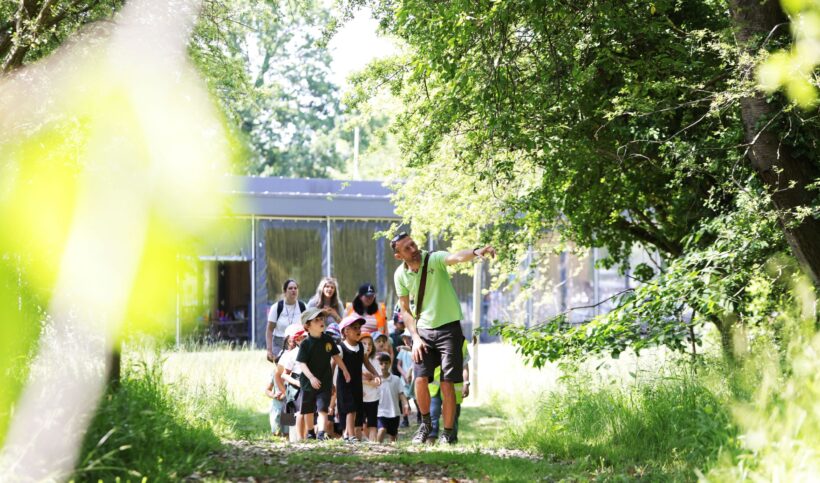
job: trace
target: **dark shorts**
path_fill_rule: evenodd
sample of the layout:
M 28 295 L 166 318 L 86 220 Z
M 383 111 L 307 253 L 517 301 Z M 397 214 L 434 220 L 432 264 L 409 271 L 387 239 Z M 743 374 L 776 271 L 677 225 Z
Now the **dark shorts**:
M 391 418 L 385 417 L 378 417 L 378 429 L 385 429 L 387 434 L 393 436 L 397 436 L 400 419 L 400 416 Z
M 437 367 L 441 366 L 441 380 L 451 382 L 463 382 L 463 344 L 465 339 L 459 321 L 455 321 L 433 329 L 418 328 L 419 337 L 428 345 L 427 350 L 423 353 L 422 362 L 414 364 L 414 376 L 431 380 Z
M 355 411 L 355 416 L 354 425 L 358 427 L 364 424 L 364 410 Z M 345 412 L 340 409 L 338 413 L 339 421 L 342 427 L 346 427 L 346 419 L 348 414 L 354 412 L 354 411 Z M 364 402 L 362 406 L 363 409 Z
M 359 389 L 357 392 L 348 386 L 344 388 L 340 388 L 337 384 L 337 405 L 339 412 L 345 414 L 355 412 L 361 412 L 363 401 L 363 393 L 361 387 L 361 383 L 359 383 Z
M 328 412 L 329 404 L 331 397 L 331 390 L 323 390 L 318 392 L 314 391 L 305 391 L 301 391 L 297 400 L 297 404 L 300 414 L 312 414 L 316 412 Z
M 357 421 L 357 424 L 364 425 L 365 423 L 368 428 L 377 428 L 377 415 L 378 411 L 379 401 L 373 402 L 363 402 L 363 411 L 361 411 L 362 418 L 361 421 Z

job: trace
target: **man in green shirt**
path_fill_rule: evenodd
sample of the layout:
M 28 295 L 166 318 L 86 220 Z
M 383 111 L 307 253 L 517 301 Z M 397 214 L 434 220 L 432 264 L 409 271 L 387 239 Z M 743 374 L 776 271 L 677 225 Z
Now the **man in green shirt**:
M 444 428 L 439 437 L 439 443 L 454 444 L 453 431 L 456 403 L 454 385 L 463 381 L 462 368 L 463 356 L 461 351 L 464 339 L 460 323 L 462 316 L 461 306 L 447 270 L 447 266 L 465 262 L 487 255 L 494 257 L 497 251 L 491 246 L 452 253 L 441 251 L 430 253 L 426 268 L 427 278 L 421 307 L 416 307 L 416 312 L 411 311 L 410 296 L 417 302 L 422 275 L 420 271 L 427 252 L 420 250 L 409 234 L 402 232 L 392 239 L 391 244 L 396 259 L 404 262 L 395 270 L 394 281 L 406 327 L 412 334 L 416 400 L 422 417 L 422 423 L 413 439 L 413 443 L 425 443 L 431 430 L 430 404 L 431 400 L 428 384 L 433 377 L 436 368 L 441 367 L 442 412 Z

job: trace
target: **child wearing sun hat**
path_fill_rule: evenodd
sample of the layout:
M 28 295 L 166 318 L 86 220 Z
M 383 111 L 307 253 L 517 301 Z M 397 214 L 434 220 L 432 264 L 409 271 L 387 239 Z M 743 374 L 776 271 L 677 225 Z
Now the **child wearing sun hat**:
M 330 336 L 324 333 L 325 325 L 325 311 L 315 307 L 308 307 L 306 311 L 302 313 L 302 322 L 308 337 L 302 343 L 295 360 L 301 365 L 302 373 L 300 377 L 301 392 L 299 398 L 299 410 L 304 417 L 307 430 L 307 439 L 315 439 L 322 440 L 326 439 L 325 430 L 328 420 L 328 412 L 332 391 L 332 378 L 331 359 L 339 367 L 346 381 L 350 382 L 350 374 L 339 353 L 339 349 Z M 314 415 L 317 411 L 319 415 L 318 422 L 319 431 L 317 435 L 314 429 Z
M 363 409 L 363 388 L 362 377 L 365 370 L 379 382 L 378 372 L 368 359 L 364 358 L 365 350 L 363 344 L 359 342 L 361 327 L 365 322 L 364 318 L 357 314 L 351 314 L 343 319 L 339 325 L 343 336 L 340 347 L 343 361 L 349 369 L 350 379 L 346 380 L 338 374 L 336 379 L 337 395 L 337 404 L 340 418 L 345 424 L 344 440 L 348 442 L 358 442 L 356 427 Z

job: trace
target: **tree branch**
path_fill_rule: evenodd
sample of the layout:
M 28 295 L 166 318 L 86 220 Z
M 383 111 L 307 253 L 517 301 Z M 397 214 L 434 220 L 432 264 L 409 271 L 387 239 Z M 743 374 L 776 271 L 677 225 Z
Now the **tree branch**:
M 591 308 L 595 308 L 604 304 L 609 301 L 629 292 L 634 292 L 636 288 L 628 288 L 614 294 L 611 296 L 594 304 L 587 305 L 581 306 L 577 306 L 571 307 L 557 314 L 548 320 L 537 325 L 544 326 L 551 321 L 563 316 L 567 315 L 573 311 Z
M 683 252 L 682 248 L 678 243 L 668 240 L 661 236 L 639 225 L 630 222 L 624 218 L 620 217 L 614 223 L 615 227 L 627 232 L 639 240 L 654 246 L 676 258 L 681 256 Z

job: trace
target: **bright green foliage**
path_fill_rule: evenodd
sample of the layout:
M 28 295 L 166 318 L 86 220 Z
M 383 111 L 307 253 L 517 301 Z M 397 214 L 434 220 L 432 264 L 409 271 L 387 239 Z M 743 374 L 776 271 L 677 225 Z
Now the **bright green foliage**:
M 714 323 L 724 337 L 724 350 L 729 356 L 744 347 L 735 347 L 732 332 L 735 322 L 741 322 L 748 331 L 772 324 L 770 314 L 793 302 L 793 297 L 788 291 L 796 275 L 792 261 L 782 254 L 783 241 L 773 213 L 765 211 L 766 199 L 744 195 L 739 195 L 736 210 L 715 218 L 704 224 L 688 238 L 684 255 L 671 261 L 657 277 L 622 295 L 615 309 L 583 326 L 569 327 L 562 316 L 534 328 L 524 328 L 514 325 L 499 326 L 494 330 L 519 344 L 521 353 L 537 366 L 565 357 L 582 358 L 601 352 L 608 352 L 615 356 L 630 347 L 637 351 L 657 345 L 664 345 L 678 351 L 692 350 L 692 343 L 701 344 L 700 327 L 707 322 Z M 706 248 L 698 249 L 697 245 L 703 238 L 711 241 Z
M 6 308 L 0 322 L 0 369 L 0 385 L 4 388 L 0 395 L 0 446 L 2 446 L 10 421 L 11 409 L 21 392 L 28 373 L 30 357 L 36 347 L 40 326 L 38 322 L 41 315 L 36 308 L 41 305 L 30 300 L 31 292 L 22 289 L 18 279 L 20 272 L 19 259 L 5 254 L 0 259 L 0 307 Z
M 717 467 L 707 474 L 707 481 L 749 480 L 754 481 L 812 481 L 820 472 L 820 372 L 820 338 L 816 324 L 817 298 L 813 287 L 804 279 L 794 283 L 795 303 L 781 307 L 777 317 L 778 331 L 768 337 L 757 337 L 752 348 L 755 357 L 747 361 L 744 371 L 755 374 L 755 384 L 749 398 L 734 407 L 734 416 L 741 430 L 740 441 L 744 451 L 739 454 L 726 454 Z
M 392 69 L 394 88 L 403 94 L 407 109 L 398 123 L 409 165 L 426 169 L 452 152 L 441 153 L 442 146 L 454 146 L 461 173 L 470 176 L 461 183 L 465 190 L 486 184 L 502 192 L 525 171 L 534 172 L 540 182 L 510 204 L 503 220 L 527 231 L 531 242 L 546 229 L 560 227 L 565 237 L 584 245 L 604 246 L 619 261 L 635 241 L 644 242 L 674 256 L 681 254 L 683 238 L 694 222 L 715 212 L 704 204 L 710 193 L 730 171 L 714 162 L 714 155 L 739 143 L 739 132 L 720 127 L 736 122 L 736 112 L 725 112 L 725 101 L 703 84 L 709 79 L 721 82 L 726 64 L 720 48 L 721 37 L 711 32 L 725 28 L 726 20 L 707 5 L 658 4 L 654 14 L 640 2 L 628 5 L 596 4 L 572 6 L 538 2 L 399 3 L 382 19 L 390 30 L 414 47 L 410 57 L 397 60 Z M 500 222 L 493 235 L 502 243 L 516 242 Z M 382 81 L 386 73 L 383 67 L 375 71 Z
M 807 110 L 816 105 L 819 80 L 817 76 L 817 68 L 820 64 L 820 49 L 817 44 L 820 40 L 820 2 L 813 0 L 781 0 L 784 9 L 790 16 L 794 44 L 789 51 L 782 50 L 769 57 L 758 69 L 758 80 L 762 88 L 769 92 L 773 92 L 783 86 L 789 98 Z
M 772 286 L 774 301 L 786 285 L 783 278 L 760 272 L 771 256 L 785 251 L 785 244 L 776 227 L 769 200 L 746 161 L 739 100 L 755 91 L 735 42 L 726 4 L 716 1 L 538 2 L 423 2 L 410 0 L 397 2 L 347 2 L 350 9 L 361 3 L 372 5 L 386 31 L 408 43 L 407 54 L 371 66 L 369 74 L 360 79 L 358 95 L 365 98 L 384 84 L 406 104 L 396 124 L 406 166 L 395 175 L 398 211 L 418 231 L 440 233 L 460 248 L 484 241 L 496 244 L 509 269 L 517 267 L 529 247 L 536 248 L 535 263 L 542 263 L 548 253 L 538 253 L 548 232 L 558 235 L 558 249 L 571 242 L 576 248 L 603 247 L 608 255 L 600 264 L 628 268 L 643 281 L 658 276 L 652 283 L 622 298 L 619 311 L 595 324 L 564 332 L 561 317 L 537 331 L 509 327 L 502 332 L 532 357 L 546 360 L 604 350 L 617 354 L 627 346 L 665 345 L 682 349 L 690 333 L 681 317 L 687 307 L 696 310 L 695 326 L 708 321 L 718 326 L 730 352 L 731 326 L 750 317 L 765 319 L 759 303 L 747 308 L 753 298 L 745 287 Z M 795 153 L 817 150 L 818 117 L 801 117 L 787 107 L 768 127 L 782 133 L 781 142 Z M 661 267 L 628 267 L 628 256 L 636 246 L 657 252 L 665 259 Z
M 131 25 L 152 25 L 133 8 L 126 7 L 118 23 L 94 30 L 38 67 L 0 77 L 0 263 L 1 309 L 0 334 L 7 347 L 0 358 L 3 385 L 9 389 L 0 400 L 0 434 L 4 436 L 39 334 L 52 317 L 56 326 L 69 327 L 73 322 L 100 334 L 109 343 L 133 333 L 167 334 L 169 316 L 174 313 L 178 256 L 188 253 L 195 238 L 209 236 L 207 220 L 223 213 L 218 189 L 236 151 L 234 141 L 193 72 L 184 62 L 167 62 L 175 46 L 169 41 L 162 45 L 162 27 L 149 32 L 158 40 L 149 53 L 133 36 L 115 34 Z M 61 338 L 66 350 L 64 369 L 86 352 Z M 130 62 L 123 61 L 125 51 Z

